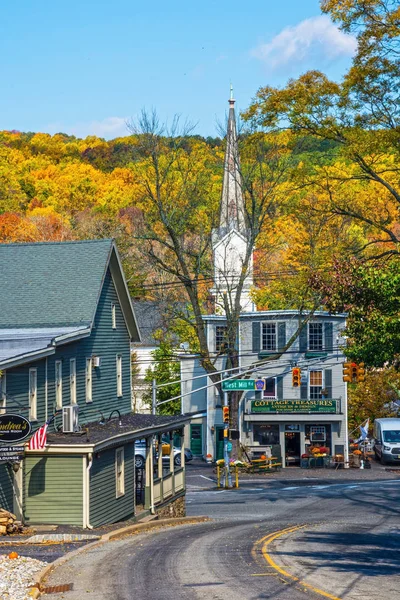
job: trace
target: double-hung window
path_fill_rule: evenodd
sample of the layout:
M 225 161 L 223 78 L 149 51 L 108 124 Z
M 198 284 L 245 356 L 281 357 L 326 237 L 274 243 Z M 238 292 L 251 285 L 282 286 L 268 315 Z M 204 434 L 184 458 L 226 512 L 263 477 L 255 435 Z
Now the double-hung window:
M 111 306 L 111 315 L 112 325 L 112 329 L 116 329 L 116 307 L 115 303 L 112 303 Z
M 309 323 L 309 332 L 308 349 L 311 351 L 323 351 L 323 323 Z
M 122 392 L 122 356 L 117 354 L 116 359 L 116 371 L 117 391 L 117 397 L 122 397 L 123 393 Z
M 275 323 L 266 322 L 262 324 L 261 336 L 262 340 L 262 350 L 267 351 L 276 351 L 277 347 L 277 324 Z
M 62 408 L 62 363 L 60 360 L 56 360 L 55 363 L 55 390 L 56 404 L 56 408 L 58 409 Z
M 90 358 L 92 357 L 86 358 L 86 387 L 85 385 L 86 393 L 86 402 L 88 403 L 92 402 L 92 358 Z
M 309 382 L 310 399 L 322 399 L 323 379 L 323 371 L 310 371 Z
M 0 414 L 6 413 L 5 412 L 6 406 L 6 374 L 4 371 L 0 376 Z
M 70 400 L 71 404 L 76 404 L 77 401 L 76 396 L 76 359 L 71 357 L 70 362 Z
M 265 398 L 269 398 L 273 399 L 276 398 L 276 378 L 267 378 L 265 388 L 263 392 L 263 397 Z
M 215 351 L 219 353 L 225 351 L 227 347 L 227 327 L 218 325 L 215 328 Z
M 37 420 L 37 369 L 32 367 L 29 371 L 29 418 L 32 422 L 32 420 Z
M 116 487 L 116 498 L 122 497 L 125 493 L 125 488 L 124 465 L 124 447 L 120 448 L 117 448 L 115 452 L 115 465 Z

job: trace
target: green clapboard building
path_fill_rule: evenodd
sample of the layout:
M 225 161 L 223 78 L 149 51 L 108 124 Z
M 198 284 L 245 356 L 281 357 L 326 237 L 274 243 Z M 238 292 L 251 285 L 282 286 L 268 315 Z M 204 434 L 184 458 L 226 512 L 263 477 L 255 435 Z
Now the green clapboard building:
M 47 445 L 44 449 L 29 450 L 25 439 L 23 459 L 19 462 L 0 461 L 0 506 L 14 512 L 27 523 L 67 524 L 90 527 L 120 520 L 135 514 L 139 479 L 143 496 L 139 503 L 154 512 L 184 496 L 184 452 L 182 447 L 182 464 L 175 469 L 172 449 L 168 468 L 156 464 L 153 456 L 154 440 L 164 434 L 181 433 L 186 422 L 185 417 L 165 417 L 131 414 L 131 343 L 141 340 L 117 250 L 113 239 L 91 241 L 0 245 L 0 273 L 3 292 L 0 296 L 0 415 L 16 414 L 26 417 L 31 423 L 33 433 L 55 415 L 48 427 Z M 141 474 L 135 470 L 135 441 L 139 439 L 146 441 L 146 469 Z M 0 435 L 0 459 L 3 454 Z

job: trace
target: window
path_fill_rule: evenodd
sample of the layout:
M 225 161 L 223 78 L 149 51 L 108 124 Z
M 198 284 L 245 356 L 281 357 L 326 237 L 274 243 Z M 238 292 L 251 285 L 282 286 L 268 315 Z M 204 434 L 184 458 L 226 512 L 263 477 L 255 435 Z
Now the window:
M 55 361 L 55 385 L 56 407 L 61 409 L 62 405 L 62 363 L 60 360 L 56 360 L 58 361 Z
M 119 498 L 125 494 L 125 489 L 124 466 L 124 447 L 120 448 L 117 448 L 115 452 L 115 464 L 116 486 L 116 497 Z
M 310 371 L 310 399 L 322 399 L 323 380 L 322 371 Z
M 122 398 L 122 359 L 121 355 L 117 355 L 116 358 L 116 370 L 117 390 L 117 396 Z
M 6 375 L 4 371 L 0 376 L 0 414 L 6 413 L 5 412 L 6 406 Z
M 74 358 L 70 359 L 70 400 L 71 404 L 76 404 L 76 360 L 77 359 Z
M 276 398 L 276 378 L 270 378 L 266 379 L 266 385 L 264 390 L 263 393 L 264 398 Z
M 33 368 L 29 370 L 29 420 L 37 420 L 37 368 Z
M 309 342 L 308 346 L 310 351 L 323 351 L 323 327 L 322 323 L 309 323 Z
M 262 323 L 262 350 L 267 350 L 275 351 L 277 347 L 277 332 L 276 323 Z
M 112 329 L 116 329 L 116 306 L 113 302 L 111 305 Z
M 258 442 L 261 446 L 279 444 L 279 424 L 253 424 L 253 431 L 254 441 Z
M 222 352 L 226 349 L 227 345 L 227 327 L 225 326 L 216 326 L 215 329 L 215 348 L 216 352 Z
M 86 402 L 88 403 L 92 402 L 92 359 L 91 357 L 86 359 Z

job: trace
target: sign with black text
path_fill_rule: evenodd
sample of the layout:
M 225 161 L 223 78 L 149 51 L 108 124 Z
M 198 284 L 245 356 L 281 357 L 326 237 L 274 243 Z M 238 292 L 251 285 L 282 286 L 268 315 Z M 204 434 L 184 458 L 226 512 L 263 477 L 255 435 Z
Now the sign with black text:
M 27 438 L 31 432 L 31 424 L 26 418 L 20 415 L 12 414 L 2 414 L 0 417 L 0 445 L 5 443 L 10 444 L 21 441 Z

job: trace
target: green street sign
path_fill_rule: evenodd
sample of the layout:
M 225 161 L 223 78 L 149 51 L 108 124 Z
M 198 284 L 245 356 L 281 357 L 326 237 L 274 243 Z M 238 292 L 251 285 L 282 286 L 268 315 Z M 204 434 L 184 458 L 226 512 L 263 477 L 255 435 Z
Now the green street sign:
M 335 413 L 337 412 L 337 399 L 326 399 L 324 400 L 256 400 L 251 402 L 251 413 Z
M 223 391 L 238 391 L 259 390 L 261 391 L 265 389 L 265 379 L 256 379 L 258 380 L 250 379 L 242 379 L 244 380 L 236 379 L 230 380 L 222 380 L 222 387 Z

